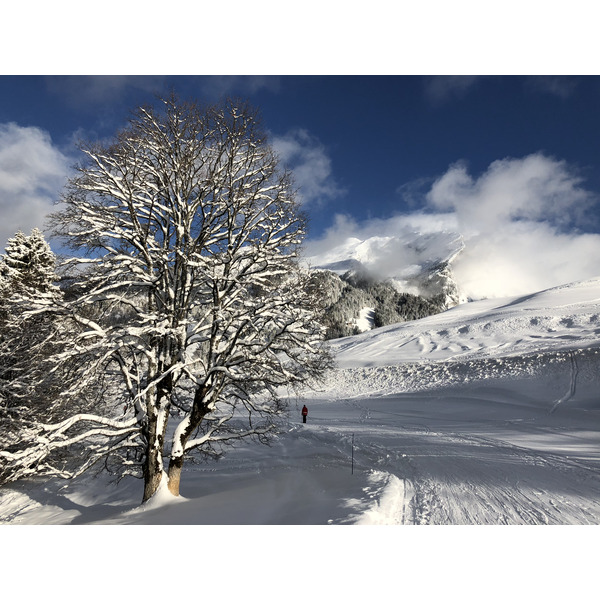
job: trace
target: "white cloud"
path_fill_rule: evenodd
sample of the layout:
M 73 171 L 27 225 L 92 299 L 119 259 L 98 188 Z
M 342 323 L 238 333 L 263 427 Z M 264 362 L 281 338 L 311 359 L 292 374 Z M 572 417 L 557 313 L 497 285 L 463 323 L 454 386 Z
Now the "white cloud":
M 442 231 L 458 232 L 464 237 L 465 248 L 453 264 L 454 273 L 461 291 L 470 298 L 498 297 L 525 294 L 570 282 L 600 276 L 600 235 L 579 233 L 577 226 L 581 225 L 598 199 L 583 187 L 583 180 L 567 163 L 539 154 L 535 154 L 519 159 L 508 158 L 493 162 L 479 177 L 470 176 L 464 164 L 455 164 L 433 183 L 421 209 L 408 214 L 358 224 L 346 218 L 338 218 L 322 240 L 312 243 L 308 251 L 314 255 L 332 247 L 349 236 L 365 239 L 376 235 L 402 235 L 408 231 L 427 233 Z
M 516 221 L 504 224 L 496 232 L 478 236 L 467 241 L 465 250 L 454 265 L 454 273 L 463 293 L 472 298 L 499 297 L 530 293 L 571 282 L 600 276 L 600 268 L 597 258 L 600 254 L 600 236 L 595 234 L 560 233 L 549 224 L 530 221 Z
M 43 228 L 45 218 L 53 209 L 54 202 L 58 199 L 69 172 L 69 159 L 54 146 L 48 133 L 36 127 L 21 127 L 14 123 L 0 124 L 0 213 L 2 217 L 0 224 L 0 253 L 4 249 L 7 239 L 20 229 L 28 234 L 33 227 Z
M 333 248 L 339 243 L 350 237 L 355 237 L 362 240 L 371 237 L 379 237 L 396 236 L 417 231 L 423 234 L 436 233 L 456 230 L 457 226 L 456 218 L 453 213 L 428 213 L 419 211 L 406 214 L 401 214 L 385 219 L 381 218 L 371 219 L 365 222 L 359 223 L 348 215 L 338 214 L 334 215 L 334 225 L 327 230 L 321 239 L 309 241 L 314 255 Z
M 595 199 L 591 193 L 582 187 L 582 179 L 567 163 L 539 154 L 533 154 L 520 159 L 509 158 L 493 162 L 486 171 L 477 178 L 470 177 L 464 164 L 454 165 L 434 183 L 427 197 L 428 204 L 436 210 L 451 211 L 456 217 L 458 230 L 465 238 L 466 248 L 454 265 L 455 275 L 463 292 L 473 298 L 513 295 L 532 292 L 557 285 L 600 275 L 600 266 L 595 257 L 600 255 L 600 235 L 577 233 L 576 227 L 582 224 Z
M 452 165 L 444 175 L 435 181 L 427 197 L 428 203 L 437 210 L 451 210 L 455 212 L 465 233 L 482 233 L 496 229 L 498 225 L 514 220 L 548 221 L 558 226 L 578 224 L 592 199 L 591 194 L 581 187 L 582 179 L 563 161 L 558 161 L 540 154 L 533 154 L 521 159 L 507 158 L 493 162 L 479 178 L 473 179 L 468 173 L 465 164 Z
M 283 164 L 292 170 L 299 192 L 300 200 L 305 203 L 314 202 L 322 202 L 343 195 L 344 191 L 333 178 L 331 160 L 327 154 L 325 147 L 317 139 L 304 129 L 296 129 L 283 136 L 276 136 L 272 138 L 271 142 L 275 151 L 279 156 Z

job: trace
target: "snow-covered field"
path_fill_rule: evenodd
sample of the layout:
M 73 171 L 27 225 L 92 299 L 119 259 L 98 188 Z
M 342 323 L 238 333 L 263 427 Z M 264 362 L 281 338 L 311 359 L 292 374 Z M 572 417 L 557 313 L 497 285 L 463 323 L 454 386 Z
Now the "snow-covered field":
M 187 467 L 182 477 L 180 500 L 160 495 L 141 508 L 141 484 L 132 480 L 113 485 L 103 476 L 87 476 L 77 481 L 20 482 L 0 489 L 0 522 L 7 524 L 150 524 L 237 525 L 257 524 L 440 525 L 505 524 L 600 525 L 600 278 L 517 298 L 473 302 L 416 322 L 389 326 L 332 342 L 338 366 L 323 386 L 291 401 L 289 418 L 270 447 L 249 443 L 232 450 L 219 462 Z M 546 577 L 563 564 L 565 553 L 576 553 L 584 569 L 589 559 L 583 543 L 561 528 L 530 560 L 544 556 Z M 434 555 L 425 535 L 389 532 L 377 540 L 395 545 L 394 556 L 403 557 L 408 544 Z M 523 565 L 513 559 L 529 555 L 521 544 L 510 542 L 503 559 L 515 569 Z M 465 530 L 452 528 L 451 543 L 443 533 L 441 546 L 454 545 Z M 468 555 L 476 564 L 490 548 L 481 540 L 482 547 Z M 309 545 L 310 538 L 283 527 L 283 539 L 292 536 Z M 306 562 L 323 556 L 323 548 L 307 550 Z M 306 426 L 301 424 L 300 409 L 305 402 L 310 410 Z M 574 528 L 587 539 L 596 528 Z M 286 564 L 297 578 L 301 567 Z M 468 541 L 478 538 L 469 527 Z M 349 576 L 359 567 L 347 565 Z M 448 563 L 460 568 L 454 555 Z M 352 552 L 344 546 L 342 557 Z

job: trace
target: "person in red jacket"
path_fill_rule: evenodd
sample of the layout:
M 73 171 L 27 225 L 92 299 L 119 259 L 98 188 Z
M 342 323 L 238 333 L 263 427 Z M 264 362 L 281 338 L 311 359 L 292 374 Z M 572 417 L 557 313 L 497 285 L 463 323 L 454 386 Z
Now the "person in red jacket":
M 302 414 L 301 412 L 303 419 L 303 423 L 307 423 L 306 422 L 308 411 L 306 405 L 304 405 L 302 409 Z

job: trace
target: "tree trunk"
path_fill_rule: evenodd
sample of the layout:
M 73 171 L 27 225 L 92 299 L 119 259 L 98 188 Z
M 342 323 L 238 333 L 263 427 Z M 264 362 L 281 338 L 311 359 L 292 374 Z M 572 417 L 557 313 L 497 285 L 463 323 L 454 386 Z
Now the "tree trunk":
M 163 453 L 165 437 L 169 414 L 170 400 L 173 386 L 172 375 L 168 374 L 160 380 L 157 386 L 156 399 L 150 398 L 148 404 L 148 425 L 146 461 L 144 467 L 144 492 L 142 504 L 154 495 L 158 489 L 164 472 L 163 465 Z M 159 360 L 158 365 L 158 372 L 163 373 L 166 369 L 165 364 Z
M 145 502 L 154 495 L 157 491 L 164 473 L 163 462 L 164 432 L 166 425 L 167 419 L 163 418 L 160 425 L 157 410 L 153 406 L 148 416 L 148 427 L 146 439 L 147 444 L 146 453 L 146 459 L 143 470 L 144 478 L 144 493 L 142 502 Z
M 189 422 L 185 428 L 174 441 L 174 446 L 178 445 L 181 451 L 175 455 L 171 455 L 168 468 L 168 490 L 175 496 L 179 496 L 180 481 L 182 468 L 184 463 L 184 451 L 185 445 L 190 436 L 200 425 L 205 415 L 209 412 L 204 403 L 207 394 L 208 388 L 203 385 L 196 389 L 193 406 L 191 412 Z
M 179 496 L 180 478 L 184 460 L 183 455 L 178 457 L 170 459 L 168 470 L 168 488 L 171 493 L 175 496 Z
M 147 501 L 155 494 L 159 487 L 163 474 L 162 462 L 160 453 L 156 448 L 150 447 L 147 453 L 146 462 L 144 466 L 144 491 L 142 503 Z

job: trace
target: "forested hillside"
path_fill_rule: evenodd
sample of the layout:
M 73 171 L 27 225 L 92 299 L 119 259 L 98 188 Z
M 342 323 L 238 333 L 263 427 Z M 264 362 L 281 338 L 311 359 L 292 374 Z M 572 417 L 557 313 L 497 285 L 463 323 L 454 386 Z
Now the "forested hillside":
M 327 338 L 332 339 L 361 333 L 358 321 L 361 311 L 367 307 L 372 309 L 373 327 L 379 327 L 395 323 L 414 320 L 439 313 L 458 303 L 442 288 L 431 296 L 417 295 L 401 291 L 393 280 L 379 280 L 369 275 L 367 271 L 349 271 L 341 276 L 326 270 L 314 271 L 313 276 L 319 283 L 324 293 L 326 307 L 325 322 L 327 326 Z

